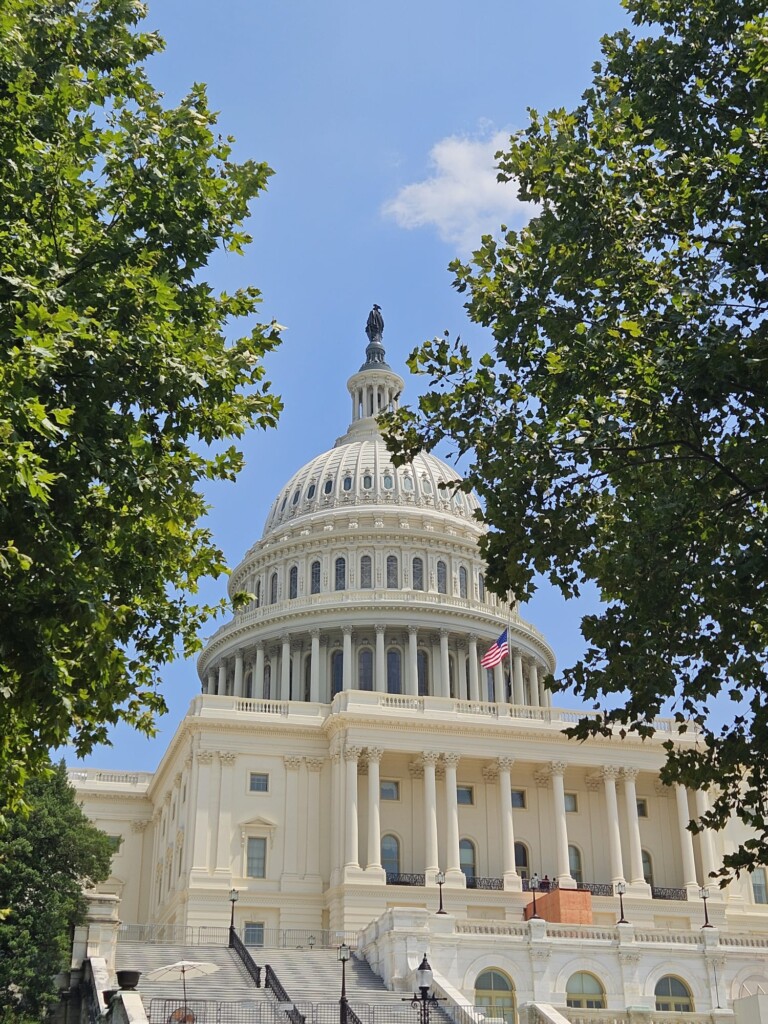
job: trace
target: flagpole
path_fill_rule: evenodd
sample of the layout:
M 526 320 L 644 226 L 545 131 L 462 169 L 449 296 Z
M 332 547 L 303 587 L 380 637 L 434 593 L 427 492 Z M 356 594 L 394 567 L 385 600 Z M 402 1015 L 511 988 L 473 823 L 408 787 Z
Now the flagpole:
M 507 617 L 508 621 L 507 626 L 507 653 L 510 684 L 510 697 L 514 697 L 514 684 L 512 658 L 511 642 L 512 620 L 511 614 L 512 610 L 512 606 L 509 600 L 509 593 L 508 591 Z M 509 703 L 514 703 L 511 699 Z

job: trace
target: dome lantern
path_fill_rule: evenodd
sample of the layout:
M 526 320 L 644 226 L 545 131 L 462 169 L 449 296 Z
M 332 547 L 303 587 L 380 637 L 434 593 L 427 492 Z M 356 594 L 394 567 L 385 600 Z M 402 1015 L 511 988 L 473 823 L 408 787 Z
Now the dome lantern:
M 383 340 L 384 322 L 379 305 L 374 304 L 368 318 L 365 330 L 368 338 L 365 361 L 358 372 L 349 378 L 346 384 L 352 400 L 352 420 L 347 433 L 336 441 L 337 446 L 359 440 L 363 437 L 375 437 L 379 433 L 376 418 L 380 414 L 397 409 L 405 381 L 386 364 Z

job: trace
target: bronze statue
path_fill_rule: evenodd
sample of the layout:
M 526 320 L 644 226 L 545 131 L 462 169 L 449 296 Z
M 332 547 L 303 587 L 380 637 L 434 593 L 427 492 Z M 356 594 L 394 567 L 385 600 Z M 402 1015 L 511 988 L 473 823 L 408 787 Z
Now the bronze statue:
M 379 305 L 374 304 L 372 309 L 368 317 L 366 327 L 366 333 L 371 343 L 375 341 L 381 343 L 384 327 L 383 317 Z

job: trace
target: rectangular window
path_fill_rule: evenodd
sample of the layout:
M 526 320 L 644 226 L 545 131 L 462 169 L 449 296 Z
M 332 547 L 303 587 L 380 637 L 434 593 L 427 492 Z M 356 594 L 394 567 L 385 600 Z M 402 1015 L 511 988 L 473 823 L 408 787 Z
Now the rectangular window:
M 459 785 L 457 787 L 457 803 L 461 805 L 474 805 L 473 792 L 473 787 L 469 786 Z
M 565 812 L 578 812 L 578 805 L 577 794 L 573 793 L 565 793 L 564 796 Z
M 638 817 L 647 818 L 648 816 L 648 806 L 646 798 L 637 798 L 637 811 Z
M 380 798 L 383 800 L 389 800 L 396 801 L 400 799 L 399 782 L 392 780 L 381 780 L 380 785 Z
M 247 858 L 246 873 L 247 877 L 258 878 L 265 878 L 266 856 L 266 839 L 261 837 L 249 837 L 247 843 Z
M 752 874 L 752 887 L 754 902 L 757 904 L 768 904 L 768 887 L 766 884 L 766 872 L 765 868 L 756 868 Z
M 109 835 L 108 838 L 109 841 L 110 851 L 113 856 L 119 852 L 122 841 L 122 835 Z
M 268 786 L 269 776 L 267 773 L 255 772 L 251 772 L 249 776 L 249 792 L 268 792 Z
M 244 928 L 244 944 L 247 946 L 264 946 L 264 922 L 246 922 Z
M 519 808 L 526 809 L 526 793 L 522 790 L 513 790 L 511 792 L 511 803 L 513 808 Z

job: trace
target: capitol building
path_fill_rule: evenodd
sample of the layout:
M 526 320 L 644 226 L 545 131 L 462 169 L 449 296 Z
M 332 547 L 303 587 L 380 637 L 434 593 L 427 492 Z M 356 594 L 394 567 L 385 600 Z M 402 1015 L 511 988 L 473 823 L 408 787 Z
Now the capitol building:
M 721 888 L 711 876 L 746 834 L 736 820 L 721 832 L 689 832 L 688 823 L 708 809 L 708 794 L 660 784 L 664 740 L 695 745 L 695 733 L 676 735 L 671 720 L 657 719 L 655 736 L 569 741 L 562 732 L 585 712 L 567 708 L 544 684 L 557 666 L 548 640 L 517 609 L 487 591 L 479 543 L 484 530 L 476 497 L 457 488 L 456 471 L 430 453 L 396 469 L 376 425 L 378 413 L 397 408 L 405 381 L 387 364 L 380 313 L 376 307 L 368 321 L 364 361 L 347 382 L 350 423 L 344 436 L 293 474 L 275 497 L 261 534 L 229 578 L 230 595 L 245 591 L 253 598 L 208 640 L 199 660 L 196 693 L 156 772 L 70 771 L 87 814 L 116 841 L 111 878 L 98 889 L 117 898 L 121 926 L 212 931 L 233 924 L 247 946 L 350 944 L 392 990 L 413 991 L 413 972 L 427 951 L 437 990 L 448 1006 L 487 1007 L 489 1017 L 513 1022 L 522 1005 L 541 1007 L 542 1019 L 597 1020 L 768 1020 L 768 886 L 764 867 Z M 481 662 L 506 629 L 509 653 L 490 669 Z

